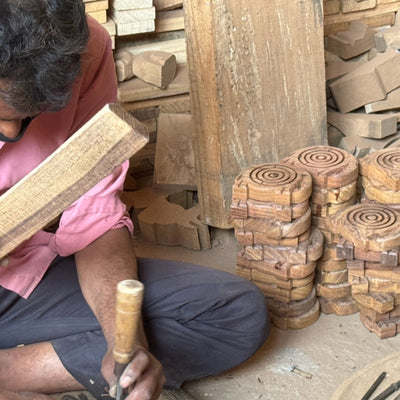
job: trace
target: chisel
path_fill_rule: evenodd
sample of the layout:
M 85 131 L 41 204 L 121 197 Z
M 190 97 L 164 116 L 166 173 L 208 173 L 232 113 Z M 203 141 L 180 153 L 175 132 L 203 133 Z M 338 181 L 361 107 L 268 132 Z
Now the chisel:
M 119 380 L 125 368 L 132 358 L 136 334 L 141 314 L 141 310 L 143 298 L 144 286 L 142 283 L 136 280 L 125 280 L 118 283 L 117 287 L 116 310 L 116 330 L 115 345 L 113 353 L 115 363 L 114 372 L 117 378 L 117 389 L 116 400 L 123 400 L 124 396 L 123 390 L 120 384 Z

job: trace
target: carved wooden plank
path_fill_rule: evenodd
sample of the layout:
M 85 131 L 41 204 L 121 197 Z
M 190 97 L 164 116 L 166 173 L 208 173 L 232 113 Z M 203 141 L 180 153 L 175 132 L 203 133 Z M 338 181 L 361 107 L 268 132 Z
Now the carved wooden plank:
M 312 282 L 307 285 L 300 287 L 296 287 L 292 289 L 285 289 L 277 287 L 275 284 L 269 284 L 253 280 L 253 283 L 264 293 L 265 297 L 271 297 L 276 299 L 287 303 L 294 300 L 300 300 L 305 298 L 311 293 L 313 286 Z
M 338 79 L 329 85 L 331 92 L 340 111 L 344 113 L 352 111 L 362 106 L 379 100 L 383 100 L 390 91 L 400 86 L 400 54 L 393 50 L 388 51 L 372 59 L 353 71 Z
M 397 132 L 397 118 L 395 115 L 385 114 L 372 114 L 350 113 L 345 114 L 333 111 L 328 111 L 327 115 L 328 117 L 328 123 L 334 126 L 342 132 L 346 136 L 354 135 L 359 136 L 377 139 L 381 139 L 391 135 Z
M 352 295 L 351 294 L 351 286 L 350 284 L 346 282 L 347 283 L 335 284 L 323 284 L 317 283 L 316 287 L 317 291 L 317 296 L 319 296 L 323 297 L 327 299 L 338 299 Z
M 232 197 L 241 200 L 246 200 L 250 199 L 258 201 L 269 202 L 273 202 L 282 205 L 289 205 L 301 203 L 308 200 L 312 191 L 312 180 L 310 174 L 306 171 L 299 171 L 295 168 L 288 166 L 268 163 L 249 167 L 241 171 L 235 179 L 232 189 Z
M 323 297 L 318 297 L 320 304 L 321 312 L 325 314 L 333 314 L 341 316 L 350 315 L 358 312 L 358 308 L 357 304 L 354 299 L 350 296 L 340 299 L 327 299 Z
M 339 32 L 334 35 L 328 35 L 327 40 L 326 49 L 346 60 L 361 54 L 373 48 L 375 44 L 374 39 L 375 31 L 360 21 L 352 21 L 346 31 Z
M 380 203 L 389 204 L 400 204 L 400 191 L 396 191 L 388 189 L 381 184 L 364 176 L 362 178 L 362 186 L 364 190 L 365 196 L 370 200 L 376 201 Z
M 342 5 L 341 9 L 343 13 L 350 13 L 359 11 L 372 9 L 376 7 L 377 3 L 377 0 L 344 0 L 346 1 L 342 1 Z
M 127 10 L 132 9 L 147 8 L 151 8 L 153 5 L 153 0 L 110 0 L 110 6 L 118 10 Z
M 362 323 L 369 331 L 373 332 L 381 339 L 389 338 L 396 336 L 397 332 L 397 326 L 400 322 L 400 318 L 394 318 L 393 321 L 389 320 L 385 321 L 373 322 L 366 316 L 360 313 L 360 319 Z
M 233 178 L 246 166 L 266 162 L 276 162 L 291 151 L 309 144 L 326 143 L 325 100 L 323 48 L 323 16 L 321 0 L 305 0 L 301 2 L 247 1 L 214 0 L 210 2 L 199 0 L 185 0 L 184 4 L 185 28 L 188 50 L 188 65 L 190 70 L 192 106 L 199 156 L 199 196 L 203 218 L 210 225 L 228 228 L 227 219 L 232 193 Z M 307 104 L 300 113 L 292 113 L 295 104 Z M 269 37 L 267 52 L 264 40 Z
M 320 257 L 320 261 L 324 261 L 333 260 L 333 261 L 340 260 L 345 260 L 345 258 L 339 257 L 338 257 L 336 248 L 336 244 L 331 245 L 325 244 L 323 254 L 321 258 Z
M 323 271 L 319 269 L 320 270 L 317 270 L 316 278 L 316 282 L 323 284 L 338 284 L 348 282 L 348 273 L 347 269 L 342 270 L 338 271 L 326 272 L 328 271 Z
M 25 240 L 29 238 L 61 213 L 70 205 L 101 180 L 111 173 L 113 169 L 138 151 L 148 140 L 146 127 L 117 105 L 107 105 L 35 169 L 0 197 L 0 206 L 1 214 L 8 216 L 0 226 L 0 258 L 6 255 Z
M 267 306 L 270 312 L 277 316 L 286 317 L 297 317 L 304 314 L 312 309 L 317 301 L 315 288 L 313 288 L 310 294 L 305 298 L 301 300 L 293 301 L 286 303 L 281 302 L 276 300 L 272 298 L 266 298 Z
M 314 184 L 320 187 L 339 188 L 353 183 L 358 178 L 358 161 L 354 156 L 340 149 L 330 146 L 310 146 L 312 147 L 303 148 L 293 152 L 285 158 L 281 160 L 281 163 L 292 167 L 299 170 L 304 170 L 310 173 Z
M 338 78 L 354 70 L 359 67 L 368 60 L 361 60 L 353 61 L 333 60 L 326 62 L 326 80 L 328 81 L 333 79 Z
M 387 51 L 387 48 L 398 49 L 400 48 L 400 25 L 399 20 L 397 17 L 394 26 L 385 29 L 381 29 L 377 32 L 376 32 L 374 37 L 376 50 L 382 52 Z
M 333 259 L 324 261 L 319 260 L 317 266 L 319 270 L 328 272 L 341 271 L 346 268 L 347 263 L 346 260 L 336 260 Z
M 290 222 L 282 222 L 272 218 L 268 219 L 258 219 L 254 218 L 240 219 L 235 218 L 231 220 L 231 223 L 234 228 L 238 228 L 242 230 L 262 233 L 266 236 L 275 239 L 289 238 L 298 237 L 309 229 L 311 224 L 311 211 L 309 208 L 308 211 L 301 217 Z
M 261 283 L 270 284 L 277 287 L 282 289 L 291 290 L 295 288 L 301 288 L 305 286 L 309 286 L 309 284 L 313 282 L 315 274 L 314 272 L 306 277 L 299 279 L 295 279 L 291 278 L 286 280 L 287 279 L 282 279 L 271 274 L 257 269 L 252 269 L 251 276 L 253 282 L 257 282 Z
M 155 32 L 159 33 L 160 32 L 168 32 L 180 30 L 184 30 L 184 22 L 183 9 L 176 10 L 157 12 L 157 16 L 155 22 Z
M 270 314 L 272 323 L 279 328 L 284 330 L 289 329 L 297 330 L 298 329 L 302 329 L 310 326 L 318 320 L 320 313 L 320 307 L 317 301 L 312 308 L 312 309 L 302 315 L 294 317 L 281 317 L 276 315 L 272 313 Z
M 393 310 L 394 306 L 394 296 L 390 294 L 386 293 L 367 293 L 363 294 L 353 294 L 353 297 L 357 302 L 366 307 L 371 308 L 382 314 Z
M 181 0 L 153 0 L 153 3 L 157 10 L 158 11 L 168 10 L 177 8 L 182 7 L 183 3 L 183 1 Z
M 377 151 L 361 159 L 360 160 L 360 174 L 370 179 L 380 183 L 382 185 L 393 191 L 400 191 L 400 149 L 394 148 L 390 148 Z
M 365 105 L 365 112 L 367 113 L 371 113 L 396 109 L 400 108 L 400 88 L 397 88 L 387 94 L 386 98 L 382 100 L 371 103 Z
M 293 238 L 288 238 L 276 239 L 272 238 L 265 234 L 251 231 L 247 231 L 243 229 L 235 228 L 235 236 L 238 242 L 243 246 L 247 245 L 262 244 L 275 245 L 292 246 L 296 246 L 306 240 L 310 237 L 311 230 L 309 229 L 305 232 L 298 236 Z
M 369 251 L 387 251 L 399 247 L 400 243 L 400 212 L 383 205 L 358 204 L 329 217 L 326 220 L 329 229 L 339 234 L 344 238 L 354 243 L 354 247 Z
M 355 204 L 355 195 L 353 198 L 346 202 L 338 204 L 333 204 L 329 203 L 324 205 L 311 203 L 311 211 L 314 216 L 321 217 L 325 218 L 326 217 L 330 215 L 333 215 L 340 211 L 345 209 L 354 204 Z

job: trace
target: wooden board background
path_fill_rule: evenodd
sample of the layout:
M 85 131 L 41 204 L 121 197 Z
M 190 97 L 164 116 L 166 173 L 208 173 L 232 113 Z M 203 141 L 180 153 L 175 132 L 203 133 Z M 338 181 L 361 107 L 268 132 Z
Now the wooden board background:
M 198 187 L 202 221 L 208 225 L 224 228 L 230 227 L 227 221 L 231 199 L 231 189 L 235 177 L 244 167 L 265 162 L 276 162 L 294 150 L 302 147 L 326 143 L 326 109 L 324 79 L 323 22 L 322 3 L 318 0 L 302 0 L 294 2 L 257 0 L 250 2 L 243 0 L 232 1 L 226 0 L 185 0 L 184 5 L 187 53 L 194 125 L 196 158 L 199 162 L 198 171 Z

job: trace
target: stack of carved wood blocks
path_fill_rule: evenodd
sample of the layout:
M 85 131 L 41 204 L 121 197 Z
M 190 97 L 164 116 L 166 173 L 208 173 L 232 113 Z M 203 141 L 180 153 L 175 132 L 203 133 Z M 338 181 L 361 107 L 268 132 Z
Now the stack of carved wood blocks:
M 382 338 L 397 335 L 397 326 L 400 322 L 400 268 L 399 264 L 400 232 L 400 213 L 394 205 L 400 201 L 400 150 L 392 149 L 377 151 L 359 160 L 344 150 L 328 146 L 315 146 L 294 152 L 279 163 L 259 165 L 245 169 L 237 177 L 234 183 L 230 218 L 235 230 L 235 236 L 242 247 L 237 258 L 237 274 L 255 283 L 265 294 L 272 321 L 277 326 L 283 329 L 299 329 L 310 325 L 318 319 L 320 307 L 325 314 L 348 315 L 360 311 L 360 319 L 364 326 Z M 366 188 L 356 201 L 357 181 L 359 177 Z
M 400 47 L 400 23 L 398 15 L 394 26 L 372 27 L 358 20 L 352 21 L 346 30 L 331 34 L 326 37 L 326 71 L 328 102 L 328 136 L 330 144 L 344 149 L 360 158 L 373 151 L 400 145 L 398 128 L 400 105 L 400 55 L 397 51 Z

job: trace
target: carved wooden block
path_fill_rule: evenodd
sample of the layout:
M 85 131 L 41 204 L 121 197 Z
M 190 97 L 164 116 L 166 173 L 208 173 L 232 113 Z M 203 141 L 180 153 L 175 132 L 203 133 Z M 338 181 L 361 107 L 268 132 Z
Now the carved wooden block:
M 330 51 L 344 59 L 348 59 L 354 57 L 367 51 L 375 46 L 374 37 L 375 31 L 371 28 L 359 21 L 352 21 L 346 31 L 339 32 L 334 35 L 328 35 L 327 40 L 326 48 Z
M 358 303 L 357 302 L 357 306 L 359 310 L 361 315 L 368 317 L 372 322 L 386 321 L 392 318 L 400 317 L 400 307 L 396 306 L 390 311 L 382 314 L 371 308 L 366 307 Z
M 367 293 L 363 294 L 353 294 L 353 298 L 359 303 L 365 307 L 371 308 L 382 314 L 390 311 L 394 309 L 395 304 L 393 295 L 386 293 Z
M 250 260 L 245 257 L 242 253 L 238 253 L 237 258 L 237 265 L 242 267 L 261 271 L 267 273 L 271 274 L 281 279 L 287 280 L 288 279 L 301 279 L 311 275 L 315 271 L 316 267 L 316 262 L 310 262 L 306 264 L 302 265 L 295 265 L 287 263 L 281 263 L 274 261 L 268 261 L 264 260 L 262 261 Z
M 333 260 L 328 260 L 324 261 L 320 260 L 317 263 L 317 268 L 322 271 L 329 272 L 341 271 L 345 269 L 347 264 L 346 265 L 346 260 L 337 260 L 331 259 Z
M 326 261 L 331 260 L 336 261 L 341 260 L 345 260 L 345 258 L 343 257 L 338 257 L 336 249 L 337 244 L 325 244 L 322 256 L 321 255 L 320 261 Z
M 249 268 L 238 265 L 237 265 L 235 270 L 235 274 L 247 280 L 251 281 L 251 269 Z
M 369 292 L 370 288 L 368 279 L 365 277 L 355 276 L 351 276 L 351 282 L 349 277 L 349 282 L 351 286 L 351 293 L 352 295 L 359 294 L 364 294 Z
M 288 303 L 284 303 L 280 301 L 270 298 L 266 298 L 268 310 L 276 316 L 285 317 L 297 317 L 304 314 L 313 308 L 317 301 L 315 288 L 314 287 L 308 296 L 301 300 L 295 300 Z
M 381 339 L 389 338 L 396 336 L 397 332 L 397 325 L 400 320 L 400 318 L 393 319 L 393 320 L 374 322 L 370 320 L 367 316 L 360 314 L 360 319 L 362 323 L 369 331 L 373 332 Z
M 400 88 L 397 88 L 387 94 L 386 98 L 382 100 L 371 103 L 365 105 L 365 112 L 368 113 L 374 113 L 383 111 L 394 110 L 400 108 Z
M 388 148 L 390 149 L 385 149 L 374 152 L 365 157 L 360 160 L 360 174 L 375 182 L 379 182 L 379 184 L 388 189 L 394 191 L 400 191 L 400 149 L 396 148 Z
M 328 111 L 327 115 L 328 117 L 328 123 L 340 130 L 345 136 L 352 136 L 352 135 L 376 139 L 381 139 L 394 134 L 397 132 L 397 118 L 395 115 L 387 114 L 376 114 L 346 113 L 346 114 L 333 111 Z
M 387 251 L 399 247 L 400 243 L 400 212 L 392 209 L 384 205 L 357 204 L 326 219 L 327 226 L 332 231 L 340 235 L 344 238 L 353 243 L 355 248 L 359 248 L 368 251 Z
M 250 199 L 246 200 L 232 199 L 230 211 L 230 218 L 239 218 L 243 219 L 250 218 L 274 218 L 280 221 L 290 222 L 304 215 L 307 211 L 309 207 L 308 201 L 291 205 L 282 205 L 272 202 L 268 202 L 258 201 Z
M 362 188 L 363 186 L 365 196 L 370 200 L 376 201 L 376 202 L 390 205 L 391 204 L 400 204 L 400 191 L 391 190 L 386 187 L 382 184 L 364 176 L 362 178 Z
M 277 327 L 284 330 L 289 329 L 297 330 L 298 329 L 302 329 L 310 326 L 318 320 L 320 313 L 319 307 L 319 303 L 316 302 L 311 310 L 302 315 L 294 317 L 283 317 L 277 316 L 272 313 L 270 315 L 272 323 Z
M 384 99 L 389 92 L 400 86 L 400 69 L 398 68 L 400 60 L 400 55 L 393 50 L 388 51 L 372 59 L 351 72 L 333 82 L 329 86 L 331 92 L 341 113 L 347 113 L 367 104 Z
M 311 224 L 311 211 L 309 208 L 304 216 L 290 222 L 282 222 L 272 218 L 260 219 L 253 218 L 241 219 L 234 218 L 231 221 L 232 226 L 241 230 L 257 232 L 261 233 L 271 238 L 276 239 L 291 238 L 298 237 L 309 229 Z
M 334 284 L 321 284 L 317 283 L 317 296 L 319 296 L 323 297 L 327 299 L 338 299 L 346 297 L 351 295 L 351 286 L 349 283 L 345 282 L 345 283 L 338 284 L 332 285 Z
M 251 231 L 247 231 L 243 229 L 235 228 L 235 236 L 239 244 L 243 245 L 243 246 L 247 245 L 262 244 L 274 245 L 291 246 L 296 246 L 308 239 L 310 237 L 311 229 L 308 229 L 307 231 L 296 237 L 290 238 L 274 239 L 265 234 Z
M 326 64 L 325 75 L 327 81 L 338 78 L 352 71 L 357 68 L 363 64 L 368 61 L 363 59 L 355 61 L 344 61 L 339 59 L 337 60 L 326 60 Z
M 314 185 L 312 193 L 310 200 L 311 203 L 323 205 L 328 204 L 341 204 L 346 203 L 353 199 L 356 194 L 357 186 L 357 182 L 355 181 L 347 185 L 336 188 L 322 188 L 318 186 Z
M 325 284 L 338 284 L 348 282 L 348 270 L 346 269 L 338 271 L 325 271 L 318 269 L 317 270 L 316 279 L 314 280 L 318 283 Z
M 340 316 L 351 315 L 357 313 L 358 311 L 357 303 L 355 301 L 351 296 L 340 299 L 327 299 L 323 297 L 318 298 L 320 304 L 321 312 L 325 314 L 334 314 Z
M 294 289 L 286 289 L 280 288 L 273 284 L 269 284 L 256 281 L 252 282 L 264 293 L 265 297 L 271 297 L 277 300 L 287 303 L 294 300 L 300 300 L 305 298 L 311 293 L 313 286 L 312 282 L 305 286 L 293 288 Z
M 353 183 L 357 180 L 358 174 L 358 161 L 354 156 L 341 149 L 329 146 L 314 146 L 301 149 L 292 153 L 281 161 L 282 164 L 289 165 L 296 169 L 308 171 L 312 177 L 314 185 L 325 188 L 339 188 Z
M 330 203 L 323 205 L 319 204 L 311 203 L 311 211 L 314 216 L 325 218 L 329 216 L 329 215 L 333 215 L 342 210 L 343 210 L 352 205 L 355 204 L 355 195 L 353 198 L 346 202 L 338 204 L 328 204 Z
M 337 257 L 341 259 L 352 260 L 354 259 L 354 246 L 351 242 L 344 239 L 345 238 L 340 238 L 336 246 L 336 253 Z
M 300 288 L 305 286 L 309 286 L 309 284 L 313 282 L 315 276 L 314 272 L 304 278 L 298 279 L 282 279 L 271 274 L 257 269 L 252 269 L 251 274 L 252 281 L 255 283 L 260 282 L 258 283 L 263 283 L 272 285 L 282 289 L 290 290 L 296 288 Z
M 311 176 L 305 171 L 299 171 L 290 167 L 278 164 L 263 164 L 244 169 L 236 178 L 232 190 L 232 198 L 243 200 L 251 199 L 266 202 L 272 202 L 283 205 L 289 205 L 303 202 L 308 200 L 311 194 L 312 188 L 312 183 Z

